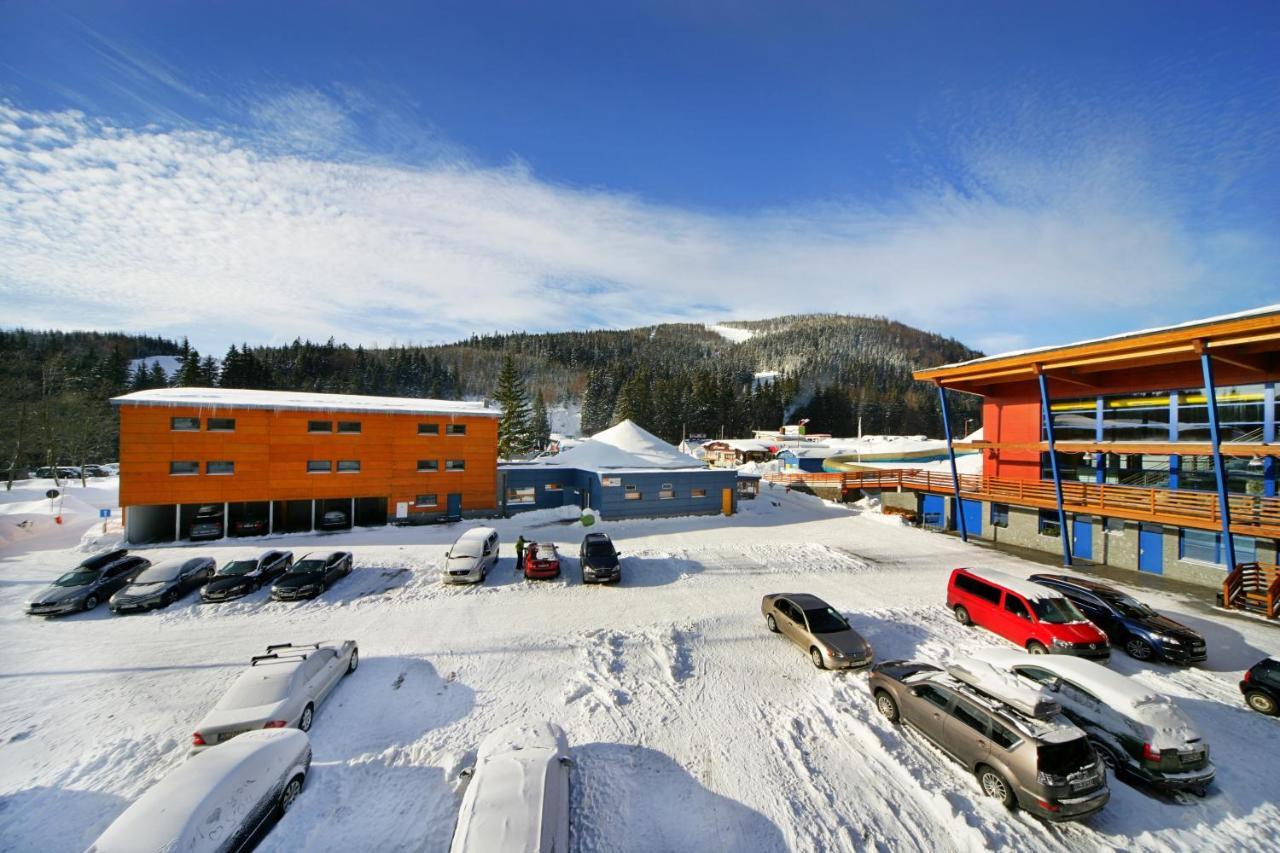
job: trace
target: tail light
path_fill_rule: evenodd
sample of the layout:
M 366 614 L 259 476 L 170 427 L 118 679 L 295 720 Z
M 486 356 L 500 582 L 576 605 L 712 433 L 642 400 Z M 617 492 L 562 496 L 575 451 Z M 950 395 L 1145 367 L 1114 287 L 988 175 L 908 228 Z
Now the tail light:
M 195 732 L 192 736 L 192 746 L 206 746 L 207 744 L 199 732 Z
M 1161 752 L 1153 747 L 1153 745 L 1149 743 L 1144 743 L 1143 748 L 1143 758 L 1149 761 L 1156 762 L 1161 761 L 1162 757 Z
M 1250 682 L 1252 679 L 1252 670 L 1249 670 L 1244 673 L 1243 680 L 1245 682 Z
M 286 726 L 286 721 L 282 720 L 272 720 L 274 721 L 269 721 L 264 725 L 264 729 L 282 728 Z

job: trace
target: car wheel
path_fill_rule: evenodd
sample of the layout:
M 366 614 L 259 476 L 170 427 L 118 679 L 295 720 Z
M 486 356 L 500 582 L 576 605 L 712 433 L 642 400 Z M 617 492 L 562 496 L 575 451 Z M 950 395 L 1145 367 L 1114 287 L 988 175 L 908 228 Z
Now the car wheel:
M 816 668 L 821 669 L 825 669 L 825 664 L 821 653 L 816 647 L 810 648 L 810 657 Z
M 304 732 L 309 732 L 313 721 L 314 709 L 312 704 L 308 703 L 303 712 L 299 722 L 299 729 Z
M 99 602 L 96 595 L 90 595 L 84 600 L 83 607 L 83 611 L 90 611 L 96 608 Z
M 953 610 L 956 620 L 961 624 L 967 626 L 971 625 L 972 623 L 969 613 L 963 605 L 957 605 Z
M 896 702 L 890 694 L 884 690 L 878 690 L 875 694 L 876 706 L 880 713 L 891 723 L 897 723 L 900 718 L 900 713 Z
M 978 767 L 977 775 L 979 783 L 985 795 L 994 799 L 1000 800 L 1005 807 L 1012 809 L 1017 803 L 1011 786 L 1000 773 L 985 765 Z
M 162 606 L 166 607 L 170 606 L 176 602 L 177 598 L 176 594 L 170 591 L 162 600 Z
M 1151 659 L 1155 653 L 1153 648 L 1147 641 L 1135 637 L 1130 639 L 1126 642 L 1124 647 L 1127 654 L 1131 657 L 1137 660 L 1144 661 Z
M 779 629 L 777 625 L 776 620 L 773 614 L 766 614 L 766 623 L 768 630 L 774 633 L 779 633 Z
M 1264 714 L 1273 716 L 1277 715 L 1277 704 L 1274 698 L 1267 694 L 1257 691 L 1252 691 L 1245 694 L 1246 703 L 1254 710 Z
M 279 807 L 281 815 L 286 814 L 292 806 L 300 793 L 303 785 L 304 777 L 300 774 L 291 779 L 282 792 L 279 801 Z
M 1121 765 L 1121 759 L 1110 745 L 1091 740 L 1090 742 L 1099 758 L 1102 762 L 1112 774 L 1117 774 Z
M 359 653 L 357 648 L 352 651 L 347 672 L 349 674 L 354 672 L 358 668 L 359 662 Z
M 1031 654 L 1041 655 L 1048 654 L 1048 649 L 1040 642 L 1033 640 L 1028 642 L 1027 647 L 1027 651 Z

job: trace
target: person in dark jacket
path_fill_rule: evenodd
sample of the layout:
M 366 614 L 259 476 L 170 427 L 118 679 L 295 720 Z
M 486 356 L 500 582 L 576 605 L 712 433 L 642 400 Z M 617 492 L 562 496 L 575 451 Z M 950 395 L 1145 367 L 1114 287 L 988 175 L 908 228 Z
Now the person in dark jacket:
M 516 571 L 518 572 L 522 570 L 522 564 L 526 543 L 521 533 L 515 542 L 516 558 Z

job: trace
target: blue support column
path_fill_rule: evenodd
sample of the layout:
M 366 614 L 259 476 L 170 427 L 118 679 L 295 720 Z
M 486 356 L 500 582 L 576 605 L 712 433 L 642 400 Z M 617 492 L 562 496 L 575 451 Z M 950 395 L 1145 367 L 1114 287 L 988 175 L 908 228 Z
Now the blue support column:
M 1274 443 L 1276 439 L 1277 428 L 1276 417 L 1276 399 L 1274 383 L 1269 382 L 1264 385 L 1264 426 L 1263 441 L 1267 443 Z M 1277 492 L 1277 459 L 1273 456 L 1264 456 L 1263 461 L 1263 485 L 1265 497 L 1275 497 Z
M 1104 402 L 1102 396 L 1099 396 L 1096 401 L 1095 441 L 1101 444 L 1104 440 Z M 1104 485 L 1106 481 L 1106 454 L 1100 452 L 1095 454 L 1095 483 Z
M 1057 507 L 1059 518 L 1063 552 L 1063 565 L 1069 568 L 1072 564 L 1072 558 L 1070 542 L 1070 536 L 1065 514 L 1061 477 L 1056 454 L 1056 445 L 1046 380 L 1043 373 L 1037 373 L 1042 405 L 1042 409 L 1052 473 L 1055 489 Z
M 967 542 L 967 529 L 961 496 L 951 427 L 949 418 L 945 388 L 939 383 L 938 388 L 942 418 L 947 446 L 955 498 L 955 505 L 958 527 L 962 540 Z
M 1211 358 L 1207 352 L 1201 352 L 1200 356 L 1205 385 L 1204 392 L 1209 416 L 1213 459 L 1219 503 L 1226 568 L 1228 572 L 1233 571 L 1236 564 L 1234 543 L 1230 530 L 1230 510 L 1226 486 L 1226 474 L 1220 449 L 1221 440 Z
M 1169 438 L 1170 442 L 1178 442 L 1180 434 L 1179 427 L 1178 391 L 1170 393 Z M 1169 461 L 1170 479 L 1168 489 L 1173 490 L 1179 489 L 1180 485 L 1181 456 L 1177 454 L 1171 454 Z

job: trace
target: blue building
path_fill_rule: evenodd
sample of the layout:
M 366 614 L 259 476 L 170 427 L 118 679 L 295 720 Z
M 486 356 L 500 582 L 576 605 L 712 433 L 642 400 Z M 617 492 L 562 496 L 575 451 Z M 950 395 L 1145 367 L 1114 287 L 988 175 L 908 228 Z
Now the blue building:
M 712 469 L 627 420 L 555 455 L 545 456 L 526 462 L 503 463 L 499 468 L 505 510 L 510 513 L 567 506 L 595 509 L 606 519 L 722 514 L 726 505 L 736 511 L 737 472 L 733 469 Z

